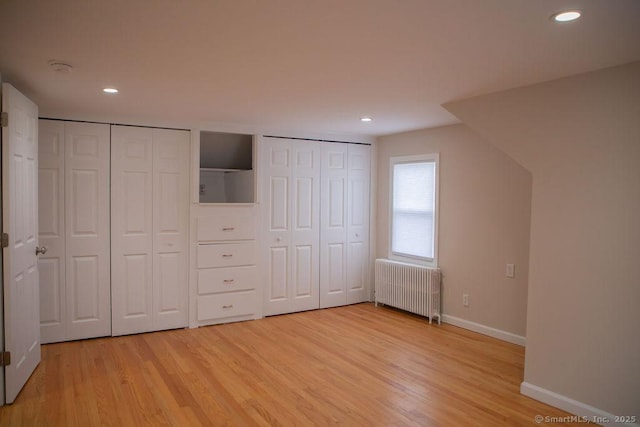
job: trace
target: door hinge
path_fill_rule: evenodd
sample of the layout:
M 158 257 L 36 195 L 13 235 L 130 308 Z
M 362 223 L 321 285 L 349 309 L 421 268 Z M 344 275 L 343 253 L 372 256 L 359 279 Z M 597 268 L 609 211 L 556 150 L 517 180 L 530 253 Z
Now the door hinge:
M 4 352 L 0 352 L 0 366 L 9 366 L 11 363 L 11 352 L 5 351 Z
M 8 113 L 6 112 L 1 112 L 0 115 L 0 127 L 8 127 Z
M 9 245 L 9 235 L 6 233 L 2 233 L 1 238 L 1 247 L 4 248 L 8 247 Z

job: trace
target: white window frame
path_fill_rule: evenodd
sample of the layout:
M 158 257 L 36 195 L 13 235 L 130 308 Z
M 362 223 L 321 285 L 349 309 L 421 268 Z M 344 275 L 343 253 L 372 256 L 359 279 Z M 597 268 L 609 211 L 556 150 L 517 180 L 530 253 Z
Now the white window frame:
M 388 258 L 396 261 L 436 268 L 438 267 L 438 246 L 439 212 L 439 173 L 440 169 L 439 162 L 439 153 L 426 154 L 407 156 L 395 156 L 390 158 L 389 171 L 389 223 Z M 420 163 L 423 162 L 435 162 L 435 172 L 434 189 L 435 193 L 434 220 L 434 249 L 433 258 L 426 258 L 404 254 L 394 253 L 392 249 L 394 211 L 393 213 L 394 167 L 396 164 L 409 163 Z

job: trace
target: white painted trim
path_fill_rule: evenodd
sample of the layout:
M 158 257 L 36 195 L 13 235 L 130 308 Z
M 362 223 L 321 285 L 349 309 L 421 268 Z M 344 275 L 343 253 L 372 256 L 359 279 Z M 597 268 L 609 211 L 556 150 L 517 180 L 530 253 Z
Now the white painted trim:
M 639 426 L 639 423 L 626 423 L 616 422 L 616 416 L 605 411 L 567 397 L 524 381 L 522 381 L 520 389 L 521 394 L 563 410 L 575 415 L 581 418 L 604 426 L 608 425 Z M 538 414 L 545 417 L 548 414 Z
M 484 325 L 449 315 L 443 314 L 442 321 L 446 323 L 466 329 L 499 339 L 505 341 L 522 346 L 526 346 L 526 337 L 517 335 L 512 333 L 497 329 Z

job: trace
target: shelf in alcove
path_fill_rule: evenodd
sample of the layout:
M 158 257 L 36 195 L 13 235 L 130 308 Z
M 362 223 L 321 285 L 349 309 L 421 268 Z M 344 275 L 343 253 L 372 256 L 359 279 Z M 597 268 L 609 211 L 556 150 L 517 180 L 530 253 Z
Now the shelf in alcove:
M 209 168 L 201 167 L 200 169 L 201 171 L 218 172 L 235 172 L 248 171 L 253 169 L 239 169 L 219 168 Z

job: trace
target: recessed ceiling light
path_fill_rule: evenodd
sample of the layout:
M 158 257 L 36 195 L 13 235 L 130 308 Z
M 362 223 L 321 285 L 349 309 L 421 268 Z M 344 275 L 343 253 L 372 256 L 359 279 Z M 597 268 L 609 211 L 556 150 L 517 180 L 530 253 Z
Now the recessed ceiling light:
M 362 122 L 371 122 L 372 120 L 372 118 L 370 117 L 363 117 L 359 120 Z
M 103 92 L 110 94 L 115 94 L 119 92 L 118 89 L 108 87 L 103 89 Z
M 556 13 L 557 14 L 552 15 L 552 19 L 557 22 L 567 22 L 572 21 L 577 19 L 581 16 L 581 12 L 577 10 L 567 10 L 569 11 L 564 11 Z

